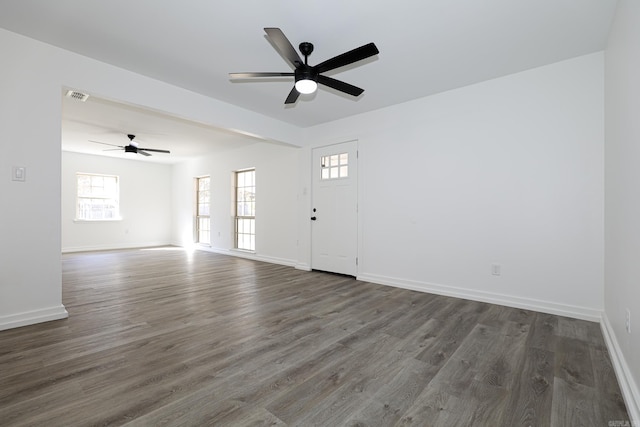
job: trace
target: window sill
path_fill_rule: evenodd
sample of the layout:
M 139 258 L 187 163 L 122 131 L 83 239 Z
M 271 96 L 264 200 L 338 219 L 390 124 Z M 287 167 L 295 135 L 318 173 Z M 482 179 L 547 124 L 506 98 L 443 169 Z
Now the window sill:
M 123 218 L 119 217 L 121 218 L 107 219 L 96 219 L 92 220 L 88 219 L 74 219 L 73 222 L 76 223 L 90 223 L 109 222 L 118 222 L 123 220 Z

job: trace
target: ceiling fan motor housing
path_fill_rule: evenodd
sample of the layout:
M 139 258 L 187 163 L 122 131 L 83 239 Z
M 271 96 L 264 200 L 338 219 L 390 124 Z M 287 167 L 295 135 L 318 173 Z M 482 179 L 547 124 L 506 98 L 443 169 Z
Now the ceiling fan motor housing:
M 302 80 L 312 80 L 317 82 L 318 78 L 318 73 L 314 71 L 313 67 L 303 64 L 294 70 L 295 82 Z

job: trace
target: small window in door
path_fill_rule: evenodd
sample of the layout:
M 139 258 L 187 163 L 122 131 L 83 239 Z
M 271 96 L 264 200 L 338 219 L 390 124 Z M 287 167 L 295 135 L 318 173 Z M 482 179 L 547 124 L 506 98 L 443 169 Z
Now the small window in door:
M 341 153 L 321 157 L 321 180 L 337 179 L 342 178 L 348 178 L 348 153 Z

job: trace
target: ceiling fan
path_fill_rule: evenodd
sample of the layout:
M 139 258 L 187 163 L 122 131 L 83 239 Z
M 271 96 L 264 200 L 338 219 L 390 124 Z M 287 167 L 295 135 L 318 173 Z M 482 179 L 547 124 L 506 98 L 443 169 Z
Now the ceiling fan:
M 139 147 L 139 144 L 134 140 L 136 135 L 130 134 L 127 135 L 130 141 L 128 145 L 124 146 L 106 143 L 98 141 L 88 140 L 90 142 L 117 147 L 119 148 L 114 149 L 108 149 L 103 151 L 112 151 L 119 150 L 123 149 L 126 154 L 140 154 L 146 156 L 152 156 L 149 152 L 168 153 L 171 151 L 167 150 L 149 148 L 145 148 Z
M 311 94 L 317 89 L 317 85 L 321 84 L 356 97 L 363 93 L 365 90 L 352 85 L 321 74 L 328 71 L 351 64 L 378 54 L 378 50 L 374 43 L 369 43 L 334 57 L 314 66 L 308 65 L 308 57 L 313 51 L 314 47 L 312 43 L 306 42 L 300 43 L 299 49 L 304 57 L 304 63 L 288 39 L 279 28 L 263 28 L 276 49 L 293 68 L 295 72 L 255 72 L 229 73 L 231 79 L 244 79 L 258 77 L 272 77 L 293 76 L 295 80 L 295 85 L 285 100 L 285 104 L 292 104 L 296 102 L 300 94 Z

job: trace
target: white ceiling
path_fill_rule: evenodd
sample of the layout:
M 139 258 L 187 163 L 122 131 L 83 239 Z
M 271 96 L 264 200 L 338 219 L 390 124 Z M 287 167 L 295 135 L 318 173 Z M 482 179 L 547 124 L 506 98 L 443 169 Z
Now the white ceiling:
M 373 1 L 369 0 L 275 1 L 254 0 L 219 2 L 200 0 L 163 1 L 157 0 L 3 0 L 0 4 L 0 27 L 257 112 L 301 127 L 305 127 L 361 113 L 604 49 L 617 0 L 413 0 Z M 365 93 L 356 99 L 323 87 L 313 95 L 303 96 L 292 106 L 285 106 L 284 101 L 293 84 L 292 79 L 275 79 L 267 81 L 230 82 L 228 72 L 291 70 L 265 37 L 263 27 L 280 27 L 295 47 L 302 41 L 312 42 L 316 48 L 308 60 L 311 65 L 372 41 L 381 50 L 378 56 L 327 74 L 365 89 Z M 99 131 L 124 131 L 128 109 L 118 113 L 114 107 L 101 125 L 83 117 L 83 111 L 68 112 L 67 119 L 73 122 L 72 126 L 65 125 L 65 135 L 94 132 L 90 139 L 97 139 Z M 188 124 L 177 120 L 171 123 L 183 133 L 161 129 L 152 121 L 141 131 L 189 139 Z M 201 136 L 202 126 L 194 125 L 194 133 Z M 88 124 L 102 129 L 82 128 Z M 109 110 L 106 104 L 94 107 Z
M 220 129 L 214 128 L 149 110 L 92 97 L 83 102 L 62 95 L 62 149 L 68 151 L 124 158 L 124 152 L 116 147 L 110 147 L 102 144 L 121 146 L 130 144 L 127 134 L 133 134 L 140 148 L 148 148 L 170 150 L 170 154 L 154 153 L 149 157 L 138 155 L 135 160 L 157 163 L 173 164 L 210 153 L 253 144 L 262 140 Z

